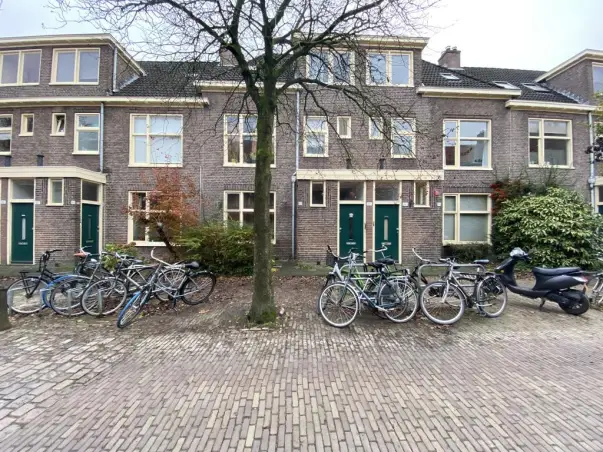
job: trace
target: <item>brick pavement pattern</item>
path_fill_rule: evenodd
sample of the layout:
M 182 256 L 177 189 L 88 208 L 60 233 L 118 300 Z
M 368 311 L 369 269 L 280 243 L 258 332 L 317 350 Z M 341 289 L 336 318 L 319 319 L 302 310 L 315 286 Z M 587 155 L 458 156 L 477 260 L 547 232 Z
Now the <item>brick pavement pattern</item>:
M 228 304 L 215 303 L 144 318 L 125 331 L 117 331 L 112 320 L 33 317 L 18 321 L 16 327 L 0 334 L 0 451 L 266 451 L 284 450 L 323 451 L 356 450 L 390 451 L 603 451 L 602 314 L 594 310 L 577 319 L 551 306 L 540 313 L 536 304 L 513 296 L 502 319 L 484 319 L 471 312 L 454 328 L 438 328 L 422 319 L 407 325 L 395 325 L 364 312 L 350 329 L 338 330 L 325 325 L 312 311 L 311 296 L 319 285 L 305 281 L 280 281 L 276 295 L 287 293 L 292 298 L 288 319 L 280 330 L 251 331 L 224 320 Z

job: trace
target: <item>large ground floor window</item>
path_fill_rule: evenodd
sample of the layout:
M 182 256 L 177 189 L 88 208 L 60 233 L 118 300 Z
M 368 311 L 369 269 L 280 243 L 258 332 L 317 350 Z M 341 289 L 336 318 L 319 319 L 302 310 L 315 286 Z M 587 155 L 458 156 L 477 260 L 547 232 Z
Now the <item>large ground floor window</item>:
M 489 242 L 491 218 L 490 207 L 490 197 L 486 194 L 446 194 L 444 197 L 444 208 L 443 239 L 444 243 L 464 243 Z
M 224 213 L 224 217 L 225 221 L 235 222 L 242 225 L 253 227 L 254 219 L 254 193 L 250 191 L 242 191 L 238 192 L 230 191 L 225 192 Z M 270 198 L 270 218 L 272 229 L 273 244 L 275 242 L 276 236 L 275 211 L 275 193 L 271 191 Z

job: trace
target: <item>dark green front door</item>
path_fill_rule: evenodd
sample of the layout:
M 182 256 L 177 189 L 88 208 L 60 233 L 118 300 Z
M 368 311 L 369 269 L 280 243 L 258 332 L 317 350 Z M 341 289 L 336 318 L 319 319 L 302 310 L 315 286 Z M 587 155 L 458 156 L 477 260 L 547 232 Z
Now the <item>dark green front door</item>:
M 11 246 L 11 263 L 20 264 L 29 264 L 33 263 L 33 236 L 34 207 L 33 203 L 12 203 Z
M 375 249 L 380 249 L 384 246 L 387 247 L 386 256 L 398 260 L 399 238 L 399 205 L 384 204 L 375 206 L 375 230 L 374 234 L 375 242 Z M 381 253 L 377 253 L 377 258 L 381 257 Z
M 82 204 L 82 214 L 81 229 L 82 247 L 89 247 L 85 250 L 95 254 L 99 253 L 99 210 L 100 206 L 91 204 Z
M 363 213 L 363 204 L 343 204 L 339 206 L 340 211 L 339 228 L 339 255 L 344 256 L 349 252 L 352 247 L 362 251 L 364 250 L 363 235 L 364 222 Z

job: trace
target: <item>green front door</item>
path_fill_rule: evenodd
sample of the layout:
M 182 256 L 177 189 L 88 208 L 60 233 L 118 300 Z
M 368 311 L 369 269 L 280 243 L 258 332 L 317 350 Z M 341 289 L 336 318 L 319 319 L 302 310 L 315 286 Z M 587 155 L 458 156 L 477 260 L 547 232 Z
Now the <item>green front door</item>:
M 339 254 L 344 257 L 353 248 L 363 251 L 364 249 L 363 234 L 364 223 L 363 212 L 364 206 L 361 204 L 343 204 L 339 206 L 340 211 L 339 228 Z
M 399 205 L 386 204 L 380 205 L 375 205 L 375 230 L 374 234 L 375 242 L 375 249 L 380 249 L 384 246 L 388 248 L 385 254 L 388 257 L 398 260 L 399 258 L 398 252 L 399 246 Z M 377 253 L 376 258 L 380 258 L 381 254 Z
M 82 204 L 82 212 L 81 231 L 82 247 L 89 247 L 85 250 L 94 254 L 99 253 L 99 212 L 100 206 L 91 204 Z
M 11 263 L 18 264 L 33 264 L 33 243 L 34 207 L 33 203 L 12 203 L 11 246 Z

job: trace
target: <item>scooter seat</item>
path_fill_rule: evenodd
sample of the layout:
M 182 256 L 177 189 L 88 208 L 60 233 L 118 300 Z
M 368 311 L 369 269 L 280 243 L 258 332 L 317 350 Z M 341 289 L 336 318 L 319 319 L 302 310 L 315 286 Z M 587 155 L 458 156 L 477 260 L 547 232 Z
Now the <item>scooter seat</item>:
M 576 267 L 569 267 L 549 269 L 550 268 L 542 268 L 534 267 L 532 273 L 544 276 L 556 276 L 580 272 L 582 268 Z
M 487 259 L 476 259 L 478 260 L 474 260 L 473 263 L 479 265 L 485 265 L 489 264 L 490 261 Z

